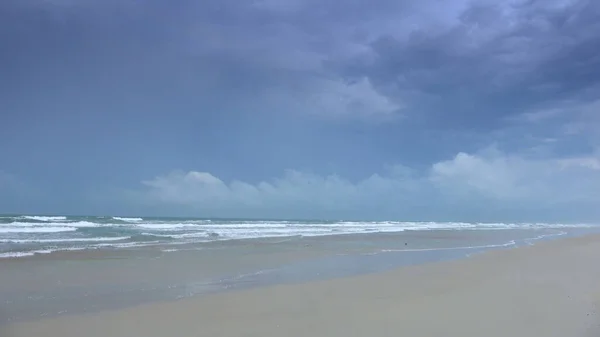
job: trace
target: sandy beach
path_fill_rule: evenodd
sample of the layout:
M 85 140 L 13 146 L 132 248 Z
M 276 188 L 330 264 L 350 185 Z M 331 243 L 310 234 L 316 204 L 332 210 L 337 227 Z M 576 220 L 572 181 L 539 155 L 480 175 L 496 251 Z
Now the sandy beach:
M 488 252 L 465 259 L 405 267 L 389 272 L 305 283 L 269 286 L 148 304 L 128 308 L 22 322 L 3 326 L 0 335 L 10 337 L 48 336 L 53 337 L 86 336 L 353 336 L 583 336 L 600 336 L 600 266 L 596 261 L 600 253 L 600 236 L 593 235 L 579 238 L 571 238 L 514 249 Z

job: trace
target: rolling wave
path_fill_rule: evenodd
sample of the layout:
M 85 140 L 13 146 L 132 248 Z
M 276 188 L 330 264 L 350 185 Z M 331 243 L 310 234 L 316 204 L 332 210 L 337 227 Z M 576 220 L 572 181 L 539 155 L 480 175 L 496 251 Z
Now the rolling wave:
M 159 244 L 199 243 L 212 241 L 291 237 L 307 237 L 333 235 L 356 234 L 391 233 L 408 231 L 455 230 L 492 230 L 585 228 L 595 226 L 588 224 L 509 223 L 425 222 L 381 221 L 377 222 L 359 221 L 304 221 L 191 219 L 124 217 L 76 217 L 62 216 L 21 215 L 17 216 L 0 216 L 0 257 L 29 256 L 31 252 L 42 252 L 58 250 L 71 250 L 110 247 L 125 248 Z

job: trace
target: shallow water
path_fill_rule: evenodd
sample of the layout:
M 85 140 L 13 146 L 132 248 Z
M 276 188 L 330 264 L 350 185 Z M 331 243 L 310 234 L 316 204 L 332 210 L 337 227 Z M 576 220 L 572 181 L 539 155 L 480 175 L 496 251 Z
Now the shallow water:
M 395 233 L 384 233 L 311 237 L 268 238 L 181 244 L 172 252 L 172 245 L 118 249 L 62 252 L 25 258 L 0 260 L 0 302 L 1 323 L 72 313 L 78 313 L 125 307 L 152 301 L 170 300 L 228 290 L 285 283 L 295 283 L 386 271 L 402 266 L 461 258 L 492 249 L 503 249 L 532 244 L 541 240 L 600 232 L 597 228 L 579 229 L 532 229 L 407 231 Z

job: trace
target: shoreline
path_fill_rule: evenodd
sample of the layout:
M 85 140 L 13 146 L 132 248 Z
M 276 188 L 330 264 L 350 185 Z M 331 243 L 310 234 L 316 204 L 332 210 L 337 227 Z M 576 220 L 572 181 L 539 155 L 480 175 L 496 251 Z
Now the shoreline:
M 600 329 L 597 307 L 600 299 L 600 269 L 594 259 L 600 252 L 600 234 L 561 239 L 513 249 L 491 251 L 464 259 L 410 266 L 378 273 L 293 284 L 283 284 L 236 290 L 171 301 L 163 301 L 122 309 L 102 311 L 78 315 L 71 315 L 6 325 L 9 336 L 43 335 L 61 337 L 81 335 L 96 336 L 168 336 L 168 330 L 177 335 L 192 335 L 229 336 L 245 335 L 261 336 L 321 334 L 337 336 L 360 335 L 389 336 L 380 325 L 400 328 L 410 335 L 436 336 L 445 331 L 445 335 L 476 336 L 475 332 L 490 336 L 504 336 L 510 332 L 516 336 L 526 336 L 521 331 L 540 336 L 596 336 L 583 334 L 590 329 Z M 430 314 L 441 322 L 437 327 L 426 323 Z M 141 327 L 132 322 L 141 320 L 148 323 Z M 488 323 L 484 326 L 476 321 Z
M 268 220 L 198 219 L 98 217 L 94 216 L 0 216 L 0 258 L 35 257 L 59 251 L 68 251 L 126 249 L 165 246 L 169 250 L 177 250 L 179 246 L 191 244 L 208 245 L 227 241 L 262 240 L 286 240 L 303 237 L 321 237 L 345 235 L 394 234 L 413 231 L 468 230 L 514 230 L 518 229 L 565 230 L 591 228 L 591 224 L 525 223 L 493 223 L 378 221 L 332 221 L 286 220 L 278 221 Z
M 158 249 L 130 250 L 103 250 L 64 252 L 33 257 L 0 260 L 0 267 L 4 271 L 0 276 L 0 296 L 4 302 L 0 308 L 0 325 L 76 313 L 93 313 L 105 310 L 115 310 L 152 303 L 184 298 L 191 298 L 240 290 L 274 286 L 282 284 L 300 284 L 331 279 L 349 278 L 364 275 L 382 273 L 402 267 L 465 259 L 487 251 L 506 250 L 572 236 L 584 235 L 590 232 L 572 232 L 541 230 L 496 231 L 436 231 L 351 235 L 305 238 L 293 240 L 243 240 L 209 244 L 210 248 L 193 246 L 188 250 L 166 253 Z
M 203 242 L 195 242 L 170 244 L 166 243 L 153 243 L 137 246 L 133 245 L 120 247 L 107 245 L 100 247 L 62 248 L 35 250 L 26 253 L 14 252 L 7 252 L 0 255 L 0 264 L 12 261 L 28 261 L 42 259 L 51 260 L 65 258 L 78 258 L 78 256 L 96 256 L 100 258 L 107 256 L 127 255 L 134 251 L 158 251 L 166 253 L 190 250 L 198 250 L 200 246 L 207 249 L 258 244 L 272 244 L 300 242 L 307 242 L 307 244 L 317 244 L 321 242 L 335 240 L 341 241 L 346 239 L 351 240 L 364 239 L 368 240 L 373 237 L 406 237 L 407 241 L 414 237 L 422 236 L 431 238 L 441 234 L 446 240 L 447 234 L 458 233 L 468 233 L 472 234 L 489 232 L 498 233 L 545 231 L 551 234 L 542 234 L 538 237 L 522 238 L 518 240 L 528 241 L 535 241 L 542 240 L 546 237 L 558 237 L 572 233 L 600 232 L 600 226 L 595 227 L 568 228 L 502 229 L 466 229 L 462 230 L 452 229 L 420 230 L 413 229 L 396 232 L 354 233 L 345 233 L 314 236 L 304 236 L 300 235 L 290 236 L 240 239 L 227 239 Z M 462 248 L 471 248 L 469 245 Z

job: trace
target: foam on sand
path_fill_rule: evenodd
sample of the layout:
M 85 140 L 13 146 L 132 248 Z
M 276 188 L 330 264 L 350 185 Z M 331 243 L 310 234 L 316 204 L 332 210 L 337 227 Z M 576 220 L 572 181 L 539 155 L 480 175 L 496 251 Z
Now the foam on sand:
M 121 241 L 131 239 L 131 237 L 106 237 L 84 238 L 66 238 L 44 239 L 0 239 L 0 243 L 19 243 L 23 244 L 32 243 L 52 243 L 75 242 L 96 242 L 117 241 Z

